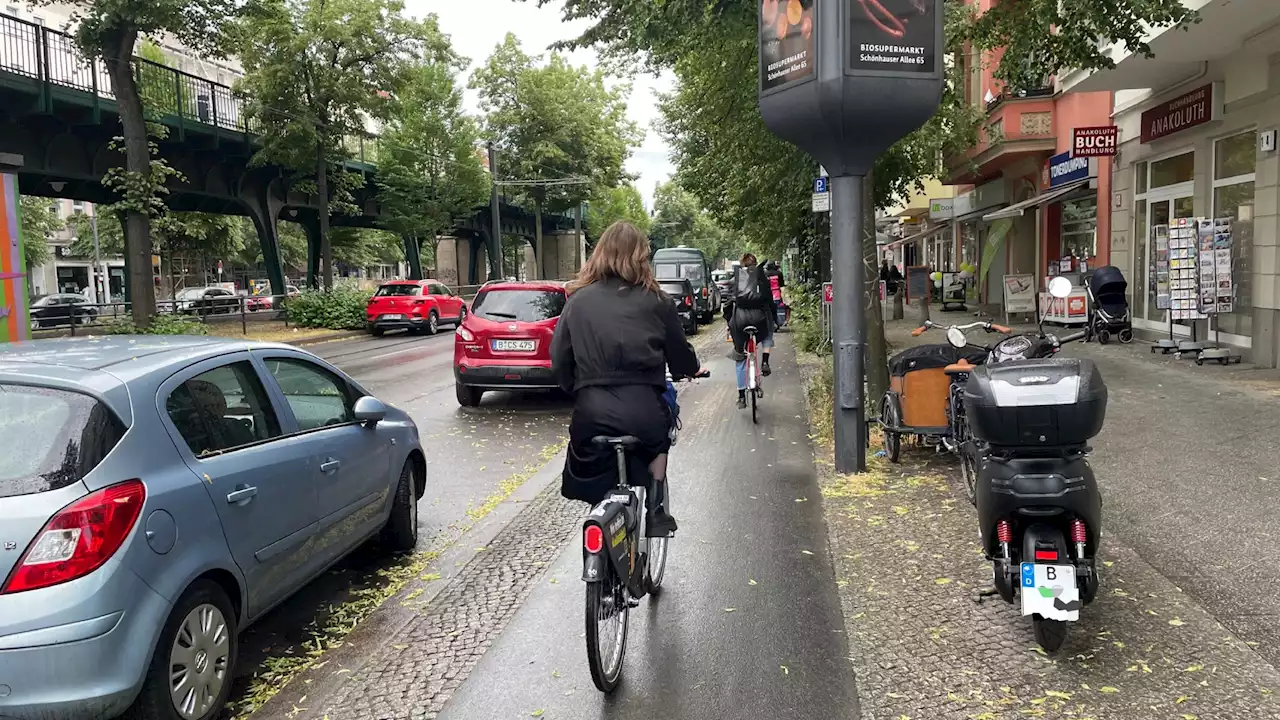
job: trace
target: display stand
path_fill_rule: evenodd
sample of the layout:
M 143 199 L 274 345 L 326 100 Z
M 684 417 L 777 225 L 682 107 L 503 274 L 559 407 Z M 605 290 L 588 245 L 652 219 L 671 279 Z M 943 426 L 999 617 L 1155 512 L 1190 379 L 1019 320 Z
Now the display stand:
M 1240 354 L 1219 344 L 1219 314 L 1233 312 L 1234 302 L 1234 292 L 1232 246 L 1232 222 L 1230 218 L 1218 218 L 1211 220 L 1203 219 L 1198 222 L 1197 238 L 1199 253 L 1199 303 L 1201 312 L 1209 316 L 1214 338 L 1213 346 L 1202 349 L 1196 359 L 1196 365 L 1202 365 L 1207 361 L 1215 361 L 1224 366 L 1243 361 Z
M 1197 230 L 1200 218 L 1179 218 L 1172 221 L 1168 230 L 1168 266 L 1171 331 L 1173 321 L 1184 320 L 1192 321 L 1192 339 L 1177 342 L 1177 352 L 1180 356 L 1185 353 L 1197 353 L 1204 349 L 1204 343 L 1196 339 L 1194 321 L 1208 317 L 1200 311 L 1198 296 L 1198 253 Z
M 1169 338 L 1159 339 L 1151 348 L 1152 353 L 1158 351 L 1167 354 L 1178 351 L 1178 344 L 1174 335 L 1174 320 L 1171 306 L 1170 283 L 1170 227 L 1166 225 L 1155 225 L 1151 230 L 1155 255 L 1154 269 L 1156 280 L 1156 308 L 1168 310 Z

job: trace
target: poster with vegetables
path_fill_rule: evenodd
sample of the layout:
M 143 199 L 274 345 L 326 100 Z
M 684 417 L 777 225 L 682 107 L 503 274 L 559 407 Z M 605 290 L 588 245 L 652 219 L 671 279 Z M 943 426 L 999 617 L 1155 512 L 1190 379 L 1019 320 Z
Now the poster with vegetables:
M 814 50 L 814 6 L 817 0 L 758 0 L 760 7 L 760 39 L 759 48 L 761 89 L 766 91 L 811 78 L 816 74 L 816 62 Z

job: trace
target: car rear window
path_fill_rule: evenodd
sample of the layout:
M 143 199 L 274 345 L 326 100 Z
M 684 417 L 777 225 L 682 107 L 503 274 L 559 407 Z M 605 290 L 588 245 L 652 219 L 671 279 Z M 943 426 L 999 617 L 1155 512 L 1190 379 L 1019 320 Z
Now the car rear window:
M 94 469 L 117 444 L 125 432 L 124 424 L 105 406 L 94 398 L 80 393 L 49 388 L 0 383 L 0 477 L 0 498 L 52 491 L 78 482 Z
M 472 314 L 482 318 L 497 321 L 537 322 L 558 317 L 563 311 L 566 301 L 566 296 L 562 291 L 540 290 L 495 289 L 480 292 L 472 303 Z
M 417 285 L 405 284 L 396 284 L 394 285 L 384 285 L 380 287 L 374 295 L 378 297 L 392 297 L 415 296 L 420 294 L 421 287 Z
M 698 263 L 656 263 L 654 272 L 659 280 L 670 279 L 689 279 L 695 286 L 704 282 L 703 266 Z
M 661 289 L 667 294 L 674 297 L 681 297 L 687 294 L 688 292 L 683 283 L 678 283 L 662 282 L 660 285 Z

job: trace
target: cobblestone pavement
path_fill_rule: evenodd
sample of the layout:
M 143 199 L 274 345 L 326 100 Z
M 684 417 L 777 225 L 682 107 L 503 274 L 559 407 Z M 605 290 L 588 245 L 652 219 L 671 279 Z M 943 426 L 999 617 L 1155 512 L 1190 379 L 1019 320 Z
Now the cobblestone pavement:
M 1280 674 L 1245 641 L 1233 635 L 1195 601 L 1130 549 L 1116 541 L 1104 542 L 1101 594 L 1070 629 L 1065 646 L 1051 657 L 1036 646 L 1030 622 L 996 596 L 978 600 L 978 591 L 990 587 L 990 567 L 980 554 L 974 510 L 964 499 L 951 461 L 929 449 L 904 448 L 904 465 L 894 466 L 874 458 L 872 473 L 854 476 L 825 475 L 824 504 L 864 719 L 932 718 L 974 720 L 1032 717 L 1120 720 L 1280 717 L 1280 704 L 1272 692 L 1280 687 Z
M 558 483 L 553 483 L 522 511 L 488 546 L 475 548 L 476 555 L 432 602 L 428 604 L 393 639 L 369 655 L 360 666 L 340 669 L 341 684 L 310 706 L 295 708 L 290 717 L 345 720 L 434 719 L 480 657 L 499 634 L 582 518 L 582 505 L 560 498 Z

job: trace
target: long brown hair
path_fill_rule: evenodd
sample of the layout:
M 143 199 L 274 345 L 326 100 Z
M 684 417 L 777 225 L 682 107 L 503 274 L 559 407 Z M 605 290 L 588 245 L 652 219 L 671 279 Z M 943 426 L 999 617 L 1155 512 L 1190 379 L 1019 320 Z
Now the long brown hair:
M 661 293 L 649 262 L 650 246 L 648 239 L 641 231 L 629 222 L 619 221 L 609 226 L 601 235 L 590 258 L 578 273 L 577 277 L 565 287 L 571 293 L 588 285 L 616 276 L 628 285 L 641 286 L 655 293 Z

